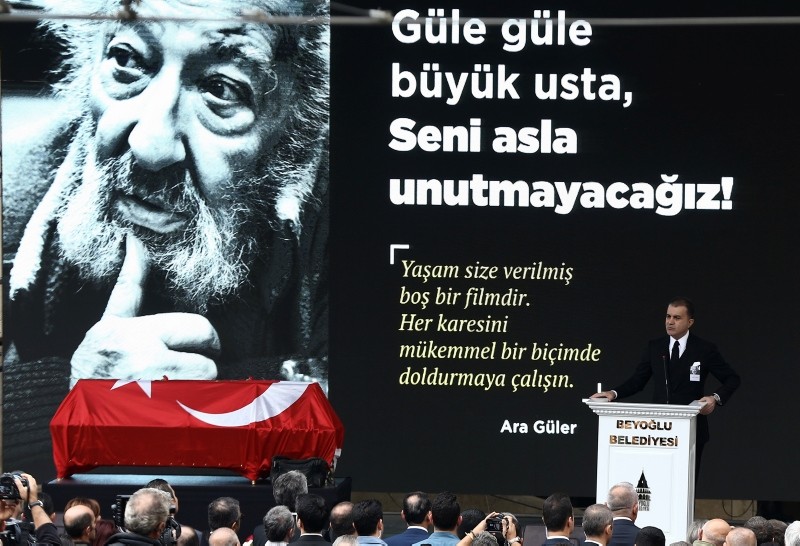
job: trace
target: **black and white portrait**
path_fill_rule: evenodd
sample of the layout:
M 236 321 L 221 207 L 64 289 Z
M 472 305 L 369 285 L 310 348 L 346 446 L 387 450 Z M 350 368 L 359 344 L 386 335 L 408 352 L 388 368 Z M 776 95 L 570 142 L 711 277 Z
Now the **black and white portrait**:
M 288 379 L 327 382 L 328 324 L 327 298 L 329 33 L 327 3 L 313 0 L 144 0 L 132 3 L 133 17 L 116 17 L 122 7 L 118 0 L 54 1 L 41 3 L 43 18 L 37 29 L 57 57 L 49 86 L 32 91 L 5 79 L 2 102 L 5 416 L 4 421 L 6 464 L 23 466 L 22 454 L 47 448 L 47 422 L 68 389 L 80 378 L 159 379 Z M 260 14 L 286 19 L 278 23 L 258 18 Z M 59 18 L 58 14 L 102 17 Z

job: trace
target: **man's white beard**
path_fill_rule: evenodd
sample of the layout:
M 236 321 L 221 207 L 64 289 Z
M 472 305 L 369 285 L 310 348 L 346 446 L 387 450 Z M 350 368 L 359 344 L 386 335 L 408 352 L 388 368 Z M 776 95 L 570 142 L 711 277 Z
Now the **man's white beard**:
M 136 167 L 131 152 L 97 165 L 92 126 L 85 122 L 71 146 L 81 146 L 81 158 L 70 172 L 70 190 L 58 215 L 58 230 L 63 258 L 78 268 L 83 276 L 96 280 L 114 283 L 124 256 L 124 239 L 131 232 L 145 244 L 151 269 L 162 271 L 167 280 L 170 297 L 190 310 L 203 313 L 213 301 L 223 301 L 236 293 L 247 280 L 249 269 L 260 248 L 258 234 L 269 225 L 274 212 L 265 193 L 270 191 L 266 176 L 229 182 L 227 204 L 224 208 L 212 209 L 206 204 L 185 169 L 175 170 L 170 174 L 145 172 Z M 159 234 L 132 224 L 117 216 L 112 209 L 116 192 L 151 196 L 171 205 L 174 209 L 190 218 L 188 225 L 174 234 Z

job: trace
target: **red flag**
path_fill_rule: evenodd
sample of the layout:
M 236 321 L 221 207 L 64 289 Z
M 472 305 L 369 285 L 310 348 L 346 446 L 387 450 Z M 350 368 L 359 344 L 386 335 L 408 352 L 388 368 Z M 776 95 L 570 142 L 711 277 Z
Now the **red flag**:
M 180 380 L 156 381 L 80 380 L 61 404 L 50 424 L 54 460 L 59 479 L 100 466 L 172 466 L 228 469 L 254 480 L 268 475 L 272 457 L 278 455 L 296 459 L 319 457 L 332 463 L 343 442 L 344 427 L 318 384 L 280 381 L 198 381 Z

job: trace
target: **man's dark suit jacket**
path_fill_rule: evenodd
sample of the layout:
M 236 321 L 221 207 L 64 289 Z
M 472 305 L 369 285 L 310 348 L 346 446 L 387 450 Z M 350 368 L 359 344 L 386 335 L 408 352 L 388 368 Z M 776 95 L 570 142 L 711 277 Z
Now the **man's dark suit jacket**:
M 612 525 L 612 536 L 607 546 L 634 546 L 636 538 L 640 529 L 633 522 L 628 519 L 614 519 Z
M 388 546 L 408 546 L 426 539 L 430 534 L 428 531 L 417 528 L 408 528 L 403 532 L 393 536 L 384 539 Z
M 322 536 L 314 535 L 301 535 L 298 539 L 295 544 L 301 544 L 311 546 L 309 545 L 320 546 L 330 546 L 331 543 L 325 540 Z
M 715 391 L 724 405 L 740 384 L 740 378 L 727 362 L 723 358 L 713 343 L 704 340 L 690 332 L 686 348 L 677 365 L 670 363 L 669 335 L 650 341 L 632 376 L 622 384 L 614 389 L 617 393 L 618 398 L 623 398 L 641 391 L 650 379 L 653 378 L 653 402 L 684 405 L 710 394 L 705 391 L 705 382 L 709 374 L 713 375 L 721 384 Z M 697 424 L 697 442 L 704 445 L 709 436 L 706 416 L 698 415 Z M 690 369 L 696 363 L 700 364 L 699 381 L 690 381 Z M 665 370 L 667 370 L 668 381 L 665 380 Z

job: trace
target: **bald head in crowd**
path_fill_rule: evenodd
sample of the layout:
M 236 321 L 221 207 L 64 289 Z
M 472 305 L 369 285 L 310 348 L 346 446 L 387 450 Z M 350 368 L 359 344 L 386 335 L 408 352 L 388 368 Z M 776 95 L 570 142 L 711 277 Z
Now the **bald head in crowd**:
M 743 527 L 735 527 L 729 531 L 725 539 L 724 544 L 726 546 L 757 546 L 757 541 L 755 533 L 750 529 Z
M 64 529 L 67 535 L 76 543 L 91 543 L 94 539 L 96 535 L 95 524 L 96 519 L 93 511 L 90 507 L 83 505 L 74 505 L 66 510 L 63 517 Z
M 227 527 L 222 527 L 212 532 L 209 537 L 209 546 L 240 546 L 240 542 L 236 533 L 231 529 Z
M 726 538 L 732 527 L 724 520 L 717 518 L 710 520 L 703 525 L 700 535 L 700 540 L 712 543 L 718 546 L 723 546 Z

